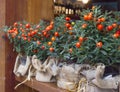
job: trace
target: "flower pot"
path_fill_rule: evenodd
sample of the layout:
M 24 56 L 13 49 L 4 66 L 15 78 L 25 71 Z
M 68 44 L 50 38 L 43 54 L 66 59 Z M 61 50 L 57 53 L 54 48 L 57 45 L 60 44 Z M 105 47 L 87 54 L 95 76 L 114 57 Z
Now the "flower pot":
M 36 69 L 36 73 L 35 78 L 37 81 L 46 82 L 55 82 L 56 80 L 55 76 L 58 74 L 58 70 L 57 61 L 58 63 L 57 59 L 50 57 L 48 57 L 44 63 L 38 59 L 37 58 L 35 55 L 32 57 L 32 64 L 35 69 Z
M 14 72 L 15 75 L 19 77 L 20 76 L 24 76 L 26 74 L 31 63 L 30 57 L 28 56 L 23 56 L 19 54 L 18 54 L 16 58 L 16 59 L 13 72 Z

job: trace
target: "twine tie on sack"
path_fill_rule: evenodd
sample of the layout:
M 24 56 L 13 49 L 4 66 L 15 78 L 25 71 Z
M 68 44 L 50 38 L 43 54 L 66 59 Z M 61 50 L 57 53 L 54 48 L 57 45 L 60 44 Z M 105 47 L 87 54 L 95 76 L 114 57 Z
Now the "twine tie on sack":
M 18 89 L 16 88 L 18 87 L 24 83 L 28 81 L 30 81 L 31 77 L 31 71 L 32 65 L 30 65 L 28 72 L 28 76 L 27 77 L 24 81 L 19 83 L 19 84 L 16 85 L 14 89 Z
M 76 92 L 77 88 L 77 84 L 75 83 L 70 83 L 76 86 L 72 89 L 69 89 L 68 85 L 66 88 L 67 88 L 67 92 Z
M 79 82 L 77 92 L 86 92 L 86 87 L 88 84 L 88 83 L 86 78 L 81 78 L 81 80 Z M 83 83 L 83 88 L 82 86 Z
M 86 87 L 88 84 L 87 79 L 85 78 L 81 78 L 81 80 L 80 80 L 78 85 L 75 83 L 71 83 L 75 85 L 75 88 L 73 90 L 69 89 L 67 86 L 68 89 L 67 90 L 67 92 L 77 92 L 75 91 L 80 92 L 86 92 Z M 84 84 L 82 88 L 82 85 L 84 83 L 86 84 Z

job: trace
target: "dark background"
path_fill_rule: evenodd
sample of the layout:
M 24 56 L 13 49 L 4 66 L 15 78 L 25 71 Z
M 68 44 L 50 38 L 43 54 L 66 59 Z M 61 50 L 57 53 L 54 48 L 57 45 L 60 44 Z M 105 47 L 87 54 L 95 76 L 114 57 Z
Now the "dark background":
M 118 0 L 92 0 L 92 5 L 101 5 L 103 9 L 107 10 L 111 10 L 116 11 L 120 10 L 120 2 L 119 4 L 120 1 Z

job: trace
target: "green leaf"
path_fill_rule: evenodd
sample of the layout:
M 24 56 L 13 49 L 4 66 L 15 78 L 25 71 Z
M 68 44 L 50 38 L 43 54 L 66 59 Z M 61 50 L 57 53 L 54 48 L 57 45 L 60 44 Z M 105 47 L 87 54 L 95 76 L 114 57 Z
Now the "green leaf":
M 101 53 L 106 56 L 107 54 L 108 53 L 104 50 L 100 50 Z

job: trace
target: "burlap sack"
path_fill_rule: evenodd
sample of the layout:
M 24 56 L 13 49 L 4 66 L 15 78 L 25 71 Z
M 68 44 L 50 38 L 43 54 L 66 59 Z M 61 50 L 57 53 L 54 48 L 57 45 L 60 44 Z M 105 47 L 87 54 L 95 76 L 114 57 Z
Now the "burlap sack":
M 92 80 L 92 83 L 99 87 L 99 88 L 106 89 L 117 89 L 118 87 L 118 83 L 114 77 L 109 77 L 103 78 L 103 76 L 105 69 L 105 65 L 103 64 L 101 65 L 99 65 L 96 70 L 96 75 L 94 80 Z
M 58 60 L 56 58 L 48 57 L 44 63 L 43 63 L 38 59 L 37 58 L 35 55 L 32 57 L 32 64 L 33 66 L 36 70 L 36 74 L 35 78 L 37 81 L 46 82 L 55 82 L 56 80 L 55 76 L 58 74 L 58 65 L 57 67 Z
M 81 78 L 80 83 L 79 81 L 79 85 L 77 91 L 78 92 L 118 92 L 116 88 L 116 90 L 114 89 L 104 89 L 100 88 L 93 84 L 88 82 L 86 78 Z
M 24 81 L 23 81 L 16 85 L 14 89 L 17 89 L 18 87 L 26 82 L 31 80 L 31 76 L 32 77 L 36 75 L 35 72 L 35 70 L 32 66 L 31 64 L 30 66 L 27 72 L 28 72 L 27 76 Z
M 87 81 L 91 81 L 91 80 L 95 79 L 95 75 L 96 71 L 95 69 L 87 69 L 89 70 L 85 70 L 81 71 L 81 75 L 82 74 L 86 77 Z
M 25 56 L 23 57 L 22 55 L 18 54 L 16 58 L 16 59 L 13 72 L 14 72 L 15 75 L 19 77 L 20 76 L 24 76 L 26 74 L 31 63 L 30 57 L 28 55 L 27 57 Z
M 118 83 L 120 79 L 120 76 L 119 75 L 115 77 L 108 76 L 108 77 L 103 78 L 104 70 L 105 70 L 105 66 L 106 65 L 102 64 L 98 66 L 97 67 L 95 74 L 95 79 L 91 80 L 87 80 L 86 76 L 83 76 L 85 77 L 80 79 L 78 88 L 77 92 L 118 92 L 118 88 L 117 90 L 118 86 Z
M 58 76 L 57 77 L 57 86 L 63 89 L 65 89 L 71 91 L 75 91 L 76 92 L 76 88 L 79 81 L 81 77 L 82 77 L 84 76 L 80 74 L 80 70 L 81 72 L 83 68 L 88 67 L 87 65 L 75 64 L 71 64 L 69 65 L 62 65 L 64 66 L 60 68 L 60 71 Z

